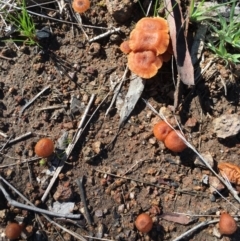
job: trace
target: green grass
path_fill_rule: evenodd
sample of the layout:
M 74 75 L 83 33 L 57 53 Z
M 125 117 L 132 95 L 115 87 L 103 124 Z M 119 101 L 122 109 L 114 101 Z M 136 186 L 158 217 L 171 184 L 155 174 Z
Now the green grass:
M 240 23 L 239 18 L 240 20 L 240 14 L 236 17 L 234 19 L 234 14 L 236 3 L 238 1 L 235 0 L 231 7 L 229 19 L 227 19 L 220 15 L 221 14 L 218 15 L 219 23 L 215 25 L 214 24 L 210 24 L 210 31 L 216 36 L 216 40 L 214 41 L 210 41 L 207 45 L 208 48 L 215 54 L 217 58 L 224 60 L 227 65 L 232 64 L 236 64 L 240 63 Z
M 191 0 L 189 8 L 189 18 L 190 22 L 194 23 L 203 21 L 208 20 L 210 20 L 214 18 L 217 22 L 217 18 L 210 16 L 210 13 L 216 11 L 219 7 L 224 6 L 231 3 L 235 2 L 235 0 L 227 3 L 218 4 L 214 6 L 207 8 L 204 6 L 205 0 L 202 0 L 195 8 L 195 0 Z
M 38 45 L 36 38 L 36 30 L 35 25 L 33 21 L 31 16 L 27 12 L 25 0 L 23 0 L 22 3 L 20 12 L 16 11 L 12 13 L 6 13 L 6 18 L 7 22 L 10 22 L 17 30 L 20 34 L 20 36 L 25 38 L 24 40 L 20 39 L 11 39 L 15 42 L 23 42 L 24 44 L 31 45 Z

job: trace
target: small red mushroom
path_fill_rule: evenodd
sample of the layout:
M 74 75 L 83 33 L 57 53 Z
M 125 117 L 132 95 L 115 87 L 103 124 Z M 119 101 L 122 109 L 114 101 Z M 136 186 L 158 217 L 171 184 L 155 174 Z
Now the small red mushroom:
M 224 235 L 230 235 L 236 232 L 237 228 L 237 226 L 236 222 L 232 216 L 227 213 L 223 213 L 220 215 L 219 226 L 219 232 Z
M 90 1 L 88 0 L 73 0 L 72 5 L 73 10 L 78 13 L 82 13 L 86 11 L 90 8 Z
M 54 148 L 54 144 L 52 140 L 48 138 L 43 138 L 39 140 L 35 146 L 35 152 L 39 157 L 43 157 L 44 158 L 48 157 L 53 154 Z
M 129 46 L 129 41 L 125 40 L 127 41 L 122 42 L 120 46 L 120 49 L 123 53 L 128 54 L 132 51 L 130 47 Z
M 5 233 L 6 237 L 12 240 L 13 239 L 17 239 L 20 235 L 22 231 L 23 226 L 17 223 L 11 223 L 7 225 L 5 229 Z
M 147 233 L 151 230 L 153 226 L 153 222 L 151 217 L 147 214 L 145 213 L 143 213 L 139 215 L 135 221 L 135 225 L 138 230 L 139 231 L 143 233 Z
M 150 78 L 157 74 L 158 70 L 162 65 L 163 62 L 161 57 L 160 56 L 156 56 L 154 52 L 152 51 L 145 51 L 141 52 L 130 52 L 128 56 L 128 66 L 131 71 L 137 75 L 143 78 L 149 79 Z
M 177 134 L 182 135 L 180 131 L 176 130 L 178 131 L 172 130 L 166 137 L 164 141 L 165 146 L 170 150 L 174 152 L 182 152 L 185 148 L 186 150 L 187 146 L 184 142 Z
M 153 131 L 154 135 L 155 136 L 157 140 L 162 141 L 164 141 L 167 136 L 172 130 L 172 128 L 164 121 L 159 121 L 158 123 L 154 125 Z

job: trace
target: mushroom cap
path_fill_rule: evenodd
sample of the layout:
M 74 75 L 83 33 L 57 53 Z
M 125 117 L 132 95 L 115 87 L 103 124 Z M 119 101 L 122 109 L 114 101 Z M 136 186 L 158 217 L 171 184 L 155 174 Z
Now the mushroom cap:
M 22 231 L 22 226 L 17 223 L 11 223 L 7 225 L 5 229 L 5 234 L 7 238 L 12 239 L 17 239 L 20 235 Z
M 159 122 L 155 124 L 153 130 L 154 136 L 155 136 L 157 140 L 162 141 L 164 141 L 167 136 L 172 130 L 172 128 L 164 121 L 159 121 Z
M 35 146 L 35 152 L 39 157 L 43 157 L 44 158 L 48 157 L 53 154 L 54 148 L 54 144 L 52 140 L 48 138 L 43 138 L 39 140 Z
M 154 51 L 156 55 L 158 55 L 164 53 L 167 49 L 169 42 L 169 35 L 167 32 L 163 31 L 146 32 L 138 28 L 136 28 L 131 32 L 129 41 L 129 45 L 132 50 L 132 51 L 136 52 L 149 50 Z
M 178 135 L 178 134 L 182 135 L 180 131 L 176 130 L 178 131 L 172 130 L 167 136 L 164 141 L 165 146 L 170 150 L 174 152 L 182 152 L 183 150 L 187 148 L 187 146 L 184 142 Z
M 88 0 L 73 0 L 72 5 L 73 10 L 78 13 L 82 13 L 89 9 L 90 7 L 90 1 Z
M 152 77 L 157 74 L 158 70 L 162 65 L 162 61 L 161 57 L 154 55 L 156 54 L 152 51 L 145 51 L 141 52 L 130 52 L 128 56 L 128 66 L 131 71 L 137 75 L 143 78 L 145 78 L 147 79 Z
M 157 32 L 162 31 L 168 33 L 169 30 L 167 22 L 164 18 L 158 17 L 145 17 L 141 19 L 137 22 L 137 23 L 135 27 L 136 29 L 140 29 L 145 32 Z
M 147 233 L 151 230 L 153 226 L 153 222 L 151 217 L 147 214 L 145 213 L 141 213 L 143 214 L 138 215 L 137 219 L 135 221 L 135 225 L 138 230 L 143 233 Z
M 234 233 L 237 229 L 237 225 L 236 222 L 232 216 L 227 213 L 222 213 L 220 217 L 219 224 L 219 230 L 221 234 L 230 235 Z
M 127 40 L 123 42 L 122 42 L 120 46 L 120 50 L 124 53 L 127 54 L 131 52 L 132 51 L 130 47 L 129 46 L 129 41 Z

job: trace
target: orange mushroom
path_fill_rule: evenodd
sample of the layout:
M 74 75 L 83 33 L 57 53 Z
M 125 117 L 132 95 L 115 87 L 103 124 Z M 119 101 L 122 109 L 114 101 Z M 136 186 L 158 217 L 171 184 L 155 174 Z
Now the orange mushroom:
M 161 67 L 163 62 L 161 57 L 160 56 L 156 56 L 154 52 L 152 51 L 144 51 L 142 52 L 130 52 L 128 56 L 128 66 L 131 71 L 137 75 L 143 78 L 145 78 L 147 79 L 152 77 L 157 74 L 158 69 Z
M 236 232 L 237 228 L 237 226 L 236 222 L 232 216 L 227 213 L 222 213 L 220 217 L 219 224 L 219 230 L 221 234 L 226 235 L 231 235 Z
M 143 214 L 138 215 L 137 219 L 135 221 L 135 225 L 138 230 L 143 233 L 147 233 L 152 229 L 153 225 L 153 221 L 151 217 L 147 214 L 145 213 L 141 213 Z
M 169 44 L 169 35 L 166 31 L 145 32 L 141 29 L 135 29 L 131 32 L 130 36 L 129 45 L 131 49 L 135 52 L 150 50 L 155 52 L 155 56 L 163 53 L 166 51 Z
M 35 152 L 39 157 L 43 157 L 44 158 L 48 157 L 53 154 L 54 148 L 54 144 L 52 140 L 47 138 L 43 138 L 39 140 L 35 146 Z
M 128 54 L 132 51 L 130 47 L 129 46 L 129 41 L 125 41 L 121 43 L 120 48 L 120 49 L 123 53 Z
M 159 122 L 155 124 L 153 130 L 154 136 L 155 136 L 157 140 L 162 141 L 164 141 L 167 136 L 172 130 L 172 128 L 164 121 L 159 121 Z
M 73 10 L 78 13 L 82 13 L 86 11 L 90 8 L 90 1 L 88 0 L 73 0 L 72 5 Z
M 7 225 L 5 229 L 5 233 L 6 237 L 12 240 L 13 239 L 17 239 L 20 235 L 22 231 L 23 226 L 17 223 L 11 223 Z
M 144 31 L 145 32 L 157 32 L 162 31 L 168 33 L 168 31 L 169 31 L 167 22 L 164 18 L 158 17 L 150 18 L 152 17 L 145 17 L 141 19 L 137 22 L 137 23 L 135 27 L 136 29 L 140 29 Z
M 172 130 L 166 137 L 164 141 L 165 146 L 169 149 L 174 152 L 182 152 L 185 148 L 186 150 L 187 146 L 184 142 L 177 134 L 182 135 L 180 131 L 176 130 L 178 131 Z

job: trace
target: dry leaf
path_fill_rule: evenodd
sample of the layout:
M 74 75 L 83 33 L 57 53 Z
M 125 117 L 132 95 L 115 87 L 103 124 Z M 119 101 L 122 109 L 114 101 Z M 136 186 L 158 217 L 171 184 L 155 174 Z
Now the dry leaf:
M 175 57 L 178 71 L 178 73 L 183 83 L 189 85 L 194 85 L 194 69 L 192 63 L 190 54 L 188 49 L 188 45 L 184 34 L 184 21 L 182 17 L 182 15 L 178 2 L 175 0 L 165 0 L 164 2 L 166 10 L 168 24 L 173 48 L 174 56 Z
M 186 225 L 192 222 L 193 220 L 188 216 L 187 215 L 174 213 L 167 212 L 160 215 L 160 219 L 161 218 L 165 220 L 170 221 L 181 224 Z
M 130 115 L 139 99 L 144 89 L 145 84 L 145 80 L 133 74 L 132 73 L 131 80 L 128 91 L 125 97 L 124 103 L 122 107 L 120 112 L 120 116 L 119 127 L 121 128 Z
M 227 178 L 230 182 L 236 184 L 236 185 L 240 185 L 240 167 L 237 166 L 233 164 L 229 163 L 219 163 L 218 166 L 218 170 L 219 168 L 220 172 L 225 179 Z

